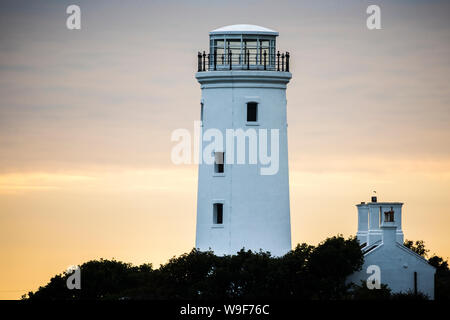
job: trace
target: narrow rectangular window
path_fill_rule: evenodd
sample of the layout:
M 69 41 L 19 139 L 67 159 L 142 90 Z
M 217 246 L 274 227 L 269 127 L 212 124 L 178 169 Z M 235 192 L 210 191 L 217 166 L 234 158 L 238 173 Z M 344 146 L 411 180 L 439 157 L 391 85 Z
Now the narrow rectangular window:
M 201 103 L 201 112 L 200 119 L 203 123 L 203 117 L 204 109 L 204 105 L 205 104 Z
M 258 104 L 254 102 L 248 102 L 247 105 L 247 122 L 256 122 L 257 120 L 258 112 L 257 111 Z
M 214 169 L 215 173 L 224 173 L 224 152 L 215 152 L 215 162 Z
M 215 203 L 213 207 L 213 220 L 214 224 L 223 224 L 223 203 Z

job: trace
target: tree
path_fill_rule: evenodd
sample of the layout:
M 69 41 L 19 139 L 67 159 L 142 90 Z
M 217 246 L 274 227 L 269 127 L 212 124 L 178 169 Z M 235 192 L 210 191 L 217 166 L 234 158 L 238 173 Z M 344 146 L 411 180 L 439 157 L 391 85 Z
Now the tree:
M 343 239 L 342 234 L 322 241 L 317 247 L 302 243 L 282 257 L 274 257 L 268 252 L 254 252 L 243 249 L 234 255 L 216 256 L 211 251 L 202 252 L 195 249 L 178 257 L 174 257 L 157 269 L 148 264 L 137 266 L 118 261 L 101 259 L 87 262 L 81 265 L 81 290 L 69 290 L 66 286 L 67 272 L 54 276 L 47 285 L 29 293 L 28 298 L 32 300 L 47 299 L 53 300 L 60 299 L 66 300 L 107 299 L 173 299 L 206 300 L 234 298 L 255 299 L 261 298 L 282 299 L 342 299 L 347 295 L 348 285 L 344 282 L 350 274 L 362 267 L 363 256 L 356 238 Z
M 311 293 L 313 289 L 313 284 L 310 276 L 309 267 L 309 257 L 316 247 L 303 243 L 297 245 L 294 250 L 292 250 L 278 260 L 276 265 L 277 271 L 273 276 L 271 287 L 273 294 L 273 296 L 279 299 L 311 299 Z
M 391 300 L 427 300 L 429 299 L 428 295 L 424 294 L 425 293 L 419 292 L 415 293 L 414 291 L 410 290 L 406 292 L 394 293 L 391 296 Z
M 316 298 L 321 299 L 343 299 L 351 285 L 345 282 L 347 277 L 356 271 L 360 270 L 364 262 L 363 257 L 358 240 L 354 236 L 346 240 L 341 235 L 327 239 L 318 245 L 311 253 L 308 263 L 308 268 L 315 286 L 315 290 Z
M 81 290 L 68 290 L 66 282 L 69 275 L 67 272 L 54 276 L 47 285 L 38 289 L 35 293 L 31 292 L 27 296 L 33 300 L 85 300 L 108 299 L 114 299 L 125 296 L 127 291 L 133 288 L 137 288 L 142 285 L 142 281 L 148 279 L 148 276 L 152 274 L 152 268 L 150 264 L 144 264 L 138 267 L 132 266 L 131 264 L 113 260 L 107 260 L 102 259 L 86 262 L 80 266 L 81 272 Z
M 444 260 L 443 258 L 436 255 L 434 255 L 427 261 L 436 268 L 435 283 L 435 300 L 450 300 L 450 272 L 448 264 L 448 261 Z
M 448 262 L 441 257 L 434 255 L 428 259 L 429 264 L 436 268 L 435 283 L 435 300 L 450 300 L 450 272 Z M 418 254 L 425 258 L 427 257 L 429 251 L 426 247 L 424 241 L 420 240 L 416 241 L 406 240 L 404 245 Z
M 351 293 L 349 296 L 350 299 L 355 300 L 389 300 L 391 297 L 391 289 L 385 284 L 381 284 L 380 289 L 369 289 L 364 281 L 361 281 L 360 285 L 353 284 L 351 289 Z
M 429 251 L 430 250 L 426 249 L 425 244 L 423 240 L 418 240 L 414 242 L 414 241 L 406 239 L 404 242 L 404 246 L 405 246 L 416 253 L 425 258 L 426 258 Z

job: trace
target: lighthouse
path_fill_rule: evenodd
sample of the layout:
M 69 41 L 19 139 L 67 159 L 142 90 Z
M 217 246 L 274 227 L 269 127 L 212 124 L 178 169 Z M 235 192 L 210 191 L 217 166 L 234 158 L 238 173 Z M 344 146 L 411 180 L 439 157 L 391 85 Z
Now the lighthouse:
M 280 52 L 276 45 L 277 31 L 254 25 L 231 25 L 214 30 L 209 33 L 209 50 L 198 52 L 198 71 L 195 76 L 201 87 L 200 116 L 201 124 L 200 158 L 198 170 L 198 187 L 196 233 L 196 248 L 203 251 L 210 250 L 219 255 L 234 254 L 243 248 L 255 251 L 269 251 L 272 255 L 281 256 L 291 250 L 291 237 L 287 134 L 287 111 L 286 88 L 291 78 L 289 52 Z

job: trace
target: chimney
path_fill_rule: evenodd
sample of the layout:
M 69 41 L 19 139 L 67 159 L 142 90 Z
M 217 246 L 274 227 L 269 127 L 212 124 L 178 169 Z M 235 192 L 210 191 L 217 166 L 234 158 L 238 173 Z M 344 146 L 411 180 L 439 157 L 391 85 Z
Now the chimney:
M 385 246 L 392 246 L 396 244 L 397 240 L 396 232 L 397 226 L 393 223 L 395 222 L 385 222 L 381 224 L 382 236 L 382 241 Z
M 368 221 L 369 210 L 368 206 L 363 202 L 360 203 L 362 204 L 357 205 L 358 213 L 358 222 L 357 239 L 359 240 L 360 244 L 363 244 L 368 242 L 367 235 L 368 237 L 368 229 L 369 219 Z

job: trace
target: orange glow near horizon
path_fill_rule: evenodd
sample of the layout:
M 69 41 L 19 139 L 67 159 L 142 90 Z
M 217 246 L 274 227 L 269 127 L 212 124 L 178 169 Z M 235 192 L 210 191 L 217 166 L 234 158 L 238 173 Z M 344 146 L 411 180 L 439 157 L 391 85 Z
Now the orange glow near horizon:
M 151 262 L 156 268 L 171 257 L 192 250 L 195 242 L 195 221 L 197 176 L 195 167 L 175 167 L 165 169 L 92 172 L 85 176 L 78 174 L 44 174 L 40 173 L 8 174 L 0 175 L 0 209 L 10 214 L 2 217 L 2 253 L 0 282 L 3 288 L 14 290 L 35 290 L 46 283 L 52 276 L 65 270 L 69 265 L 82 263 L 91 259 L 112 258 L 136 264 Z M 290 173 L 292 236 L 293 245 L 303 242 L 316 244 L 327 237 L 341 233 L 347 237 L 355 234 L 357 219 L 355 204 L 361 201 L 368 201 L 370 194 L 369 184 L 376 184 L 382 192 L 379 196 L 382 201 L 405 201 L 403 224 L 407 239 L 424 239 L 431 252 L 448 258 L 450 251 L 450 246 L 445 237 L 450 218 L 442 208 L 448 200 L 445 193 L 450 185 L 450 171 L 443 176 L 440 171 L 415 173 L 412 177 L 410 168 L 400 173 L 395 165 L 392 172 L 311 172 L 292 169 Z M 2 291 L 2 298 L 17 298 L 25 292 Z M 410 164 L 415 172 L 426 168 L 417 164 Z M 379 169 L 385 171 L 387 164 L 380 160 Z M 372 168 L 377 169 L 377 162 L 369 164 Z M 11 274 L 24 275 L 18 278 L 11 278 Z M 441 217 L 440 222 L 429 217 Z

